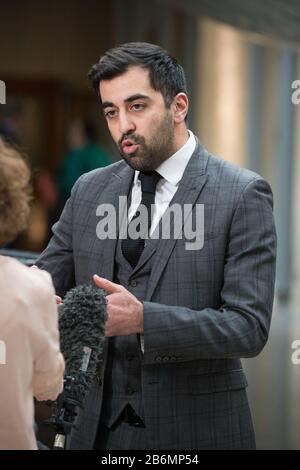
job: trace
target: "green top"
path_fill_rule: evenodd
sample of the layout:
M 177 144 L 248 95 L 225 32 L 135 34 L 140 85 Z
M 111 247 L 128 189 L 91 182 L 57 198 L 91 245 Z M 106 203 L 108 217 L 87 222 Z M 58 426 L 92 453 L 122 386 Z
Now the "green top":
M 81 175 L 97 168 L 107 166 L 113 162 L 107 152 L 97 143 L 89 143 L 80 149 L 74 149 L 67 153 L 64 159 L 62 166 L 58 175 L 58 183 L 61 195 L 64 198 L 68 198 L 74 184 Z

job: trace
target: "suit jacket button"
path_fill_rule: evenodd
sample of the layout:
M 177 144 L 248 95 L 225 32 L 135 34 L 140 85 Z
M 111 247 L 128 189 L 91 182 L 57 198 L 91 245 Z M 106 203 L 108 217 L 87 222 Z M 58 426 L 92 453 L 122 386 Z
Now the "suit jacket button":
M 129 286 L 134 287 L 136 287 L 138 283 L 136 280 L 132 280 L 130 281 L 129 282 Z
M 135 393 L 135 390 L 131 389 L 133 388 L 129 386 L 127 388 L 127 394 L 131 395 Z

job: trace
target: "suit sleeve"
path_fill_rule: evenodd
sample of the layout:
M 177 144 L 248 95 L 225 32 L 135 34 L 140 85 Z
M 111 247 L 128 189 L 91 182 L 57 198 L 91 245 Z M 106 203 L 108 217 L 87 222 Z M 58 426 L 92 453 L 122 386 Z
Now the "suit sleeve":
M 276 243 L 276 234 L 273 215 L 273 203 L 271 187 L 262 179 L 258 178 L 253 180 L 245 187 L 236 204 L 230 227 L 224 270 L 224 281 L 221 293 L 220 309 L 205 308 L 198 311 L 183 307 L 171 306 L 150 302 L 144 302 L 144 339 L 145 351 L 143 359 L 144 364 L 172 361 L 181 362 L 204 358 L 244 358 L 257 356 L 267 342 L 273 306 L 275 275 Z
M 48 245 L 36 262 L 36 265 L 40 268 L 50 273 L 52 278 L 57 295 L 63 297 L 67 291 L 74 287 L 75 280 L 73 254 L 72 239 L 73 213 L 73 208 L 80 183 L 84 175 L 78 179 L 73 188 L 70 197 L 67 201 L 59 220 L 52 228 L 53 235 Z

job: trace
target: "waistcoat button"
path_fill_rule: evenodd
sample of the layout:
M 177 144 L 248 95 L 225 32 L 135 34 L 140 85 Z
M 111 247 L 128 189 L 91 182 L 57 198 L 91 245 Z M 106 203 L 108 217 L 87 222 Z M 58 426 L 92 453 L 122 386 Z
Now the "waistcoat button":
M 126 359 L 129 361 L 133 360 L 134 356 L 135 355 L 131 352 L 129 350 L 126 354 Z

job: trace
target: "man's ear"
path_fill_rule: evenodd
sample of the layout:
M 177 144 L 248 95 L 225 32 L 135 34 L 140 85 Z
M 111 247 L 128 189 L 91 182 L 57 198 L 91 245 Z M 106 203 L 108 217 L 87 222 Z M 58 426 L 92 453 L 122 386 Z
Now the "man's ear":
M 188 102 L 188 98 L 186 94 L 182 92 L 179 92 L 175 97 L 173 101 L 174 118 L 174 122 L 175 124 L 179 124 L 184 121 L 188 112 L 188 107 L 189 103 Z

